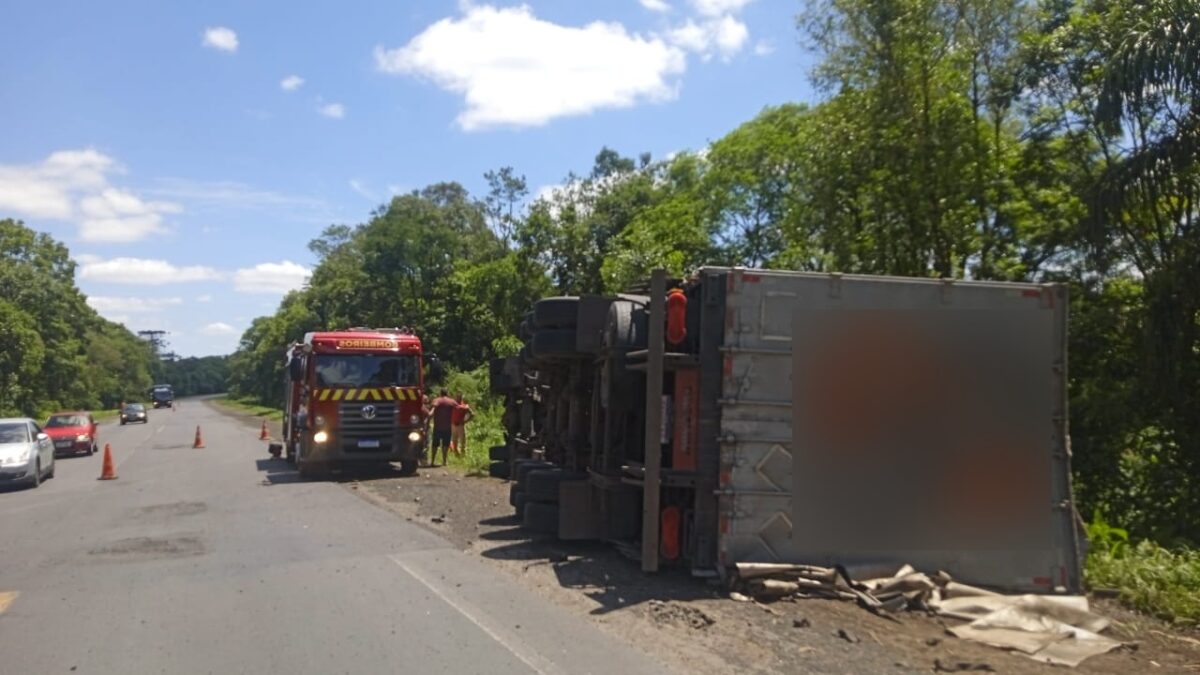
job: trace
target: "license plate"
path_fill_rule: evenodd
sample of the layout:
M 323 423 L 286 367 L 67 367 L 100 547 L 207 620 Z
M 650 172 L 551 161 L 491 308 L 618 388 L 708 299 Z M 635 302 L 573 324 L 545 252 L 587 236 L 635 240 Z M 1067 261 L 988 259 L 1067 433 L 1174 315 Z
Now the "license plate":
M 67 448 L 71 447 L 71 441 L 55 441 L 55 448 Z
M 379 448 L 381 443 L 377 440 L 361 440 L 356 444 L 360 448 Z

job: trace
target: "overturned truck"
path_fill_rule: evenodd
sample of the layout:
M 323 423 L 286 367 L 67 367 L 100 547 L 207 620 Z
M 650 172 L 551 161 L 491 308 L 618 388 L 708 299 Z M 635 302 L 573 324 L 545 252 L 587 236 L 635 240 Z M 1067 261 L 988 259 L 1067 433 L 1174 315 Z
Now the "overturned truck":
M 1008 590 L 1076 593 L 1081 587 L 1079 536 L 1070 482 L 1066 379 L 1067 292 L 1064 286 L 802 273 L 709 267 L 684 280 L 655 272 L 647 286 L 625 295 L 546 298 L 536 303 L 520 328 L 525 345 L 519 356 L 492 361 L 492 391 L 505 396 L 506 446 L 492 448 L 492 474 L 512 479 L 511 500 L 526 527 L 569 540 L 613 540 L 651 572 L 664 565 L 683 566 L 698 575 L 723 574 L 740 561 L 894 567 L 907 562 L 922 570 L 944 570 L 964 581 Z

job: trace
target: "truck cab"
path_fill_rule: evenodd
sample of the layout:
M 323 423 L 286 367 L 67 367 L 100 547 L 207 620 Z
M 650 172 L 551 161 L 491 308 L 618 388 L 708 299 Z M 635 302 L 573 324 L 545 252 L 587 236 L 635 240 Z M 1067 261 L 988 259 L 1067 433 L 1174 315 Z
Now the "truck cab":
M 174 396 L 172 386 L 168 384 L 156 384 L 147 392 L 152 404 L 153 408 L 172 408 Z
M 426 446 L 423 398 L 426 360 L 419 337 L 404 329 L 351 329 L 340 331 L 310 333 L 288 350 L 288 391 L 285 424 L 288 457 L 294 461 L 302 477 L 318 476 L 334 469 L 397 462 L 405 476 L 415 473 Z M 429 368 L 434 375 L 441 369 L 434 355 L 429 357 Z

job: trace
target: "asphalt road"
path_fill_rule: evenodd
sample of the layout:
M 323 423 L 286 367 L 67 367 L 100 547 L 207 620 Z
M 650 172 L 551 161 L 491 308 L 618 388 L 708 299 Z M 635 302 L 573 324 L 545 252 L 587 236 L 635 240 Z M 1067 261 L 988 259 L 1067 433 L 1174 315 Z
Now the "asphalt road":
M 119 479 L 100 482 L 101 456 L 59 459 L 56 476 L 37 489 L 0 491 L 0 670 L 6 673 L 464 673 L 663 673 L 662 666 L 594 628 L 585 619 L 522 589 L 499 571 L 459 551 L 439 537 L 359 499 L 343 484 L 299 481 L 280 461 L 270 461 L 252 429 L 196 400 L 184 400 L 177 411 L 152 411 L 147 425 L 102 424 L 98 439 L 112 446 Z M 197 424 L 202 427 L 206 449 L 191 449 Z

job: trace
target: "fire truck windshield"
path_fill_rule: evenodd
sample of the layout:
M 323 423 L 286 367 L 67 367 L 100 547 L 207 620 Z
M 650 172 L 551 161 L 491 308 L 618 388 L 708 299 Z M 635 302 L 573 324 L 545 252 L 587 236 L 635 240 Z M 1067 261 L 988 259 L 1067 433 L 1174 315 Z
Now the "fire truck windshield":
M 349 354 L 323 355 L 316 356 L 315 366 L 317 386 L 326 387 L 403 386 L 415 386 L 419 384 L 418 375 L 418 358 L 413 355 L 381 355 Z

